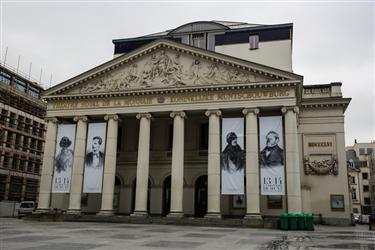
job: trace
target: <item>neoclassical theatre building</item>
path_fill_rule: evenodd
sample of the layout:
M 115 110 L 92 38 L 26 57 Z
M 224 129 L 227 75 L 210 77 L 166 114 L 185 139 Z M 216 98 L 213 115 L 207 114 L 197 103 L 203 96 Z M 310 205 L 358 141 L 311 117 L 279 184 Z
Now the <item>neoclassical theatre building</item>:
M 292 71 L 293 24 L 259 25 L 236 22 L 204 21 L 189 23 L 168 31 L 135 38 L 113 40 L 115 53 L 114 59 L 46 90 L 43 97 L 47 104 L 47 129 L 38 210 L 61 209 L 73 214 L 82 213 L 105 215 L 121 214 L 139 216 L 238 218 L 260 221 L 264 218 L 279 216 L 282 212 L 297 213 L 313 213 L 327 224 L 350 224 L 350 207 L 345 152 L 344 113 L 351 99 L 343 97 L 340 82 L 317 85 L 303 85 L 303 77 Z

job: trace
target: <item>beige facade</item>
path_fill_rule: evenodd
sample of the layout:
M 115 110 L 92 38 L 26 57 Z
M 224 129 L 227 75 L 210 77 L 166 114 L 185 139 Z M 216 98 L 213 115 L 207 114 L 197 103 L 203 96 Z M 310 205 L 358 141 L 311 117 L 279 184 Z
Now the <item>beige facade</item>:
M 258 220 L 266 217 L 279 216 L 282 212 L 301 213 L 313 213 L 321 217 L 324 222 L 334 224 L 350 224 L 350 207 L 345 152 L 344 129 L 344 112 L 351 99 L 341 97 L 340 83 L 312 86 L 303 86 L 303 77 L 290 72 L 165 40 L 158 40 L 134 51 L 117 57 L 110 61 L 58 85 L 46 91 L 44 98 L 48 103 L 48 128 L 46 142 L 49 146 L 45 153 L 39 210 L 58 208 L 74 213 L 80 212 L 106 214 L 118 213 L 139 216 L 151 215 L 225 217 L 241 217 Z M 260 195 L 259 184 L 259 167 L 258 118 L 266 115 L 282 115 L 284 123 L 286 195 L 275 201 L 271 197 Z M 239 208 L 233 205 L 233 196 L 221 194 L 220 144 L 221 138 L 221 119 L 228 117 L 244 117 L 246 140 L 246 205 Z M 102 194 L 82 194 L 83 155 L 88 122 L 107 121 L 107 142 Z M 71 194 L 51 194 L 52 162 L 58 122 L 77 124 Z M 343 199 L 342 207 L 336 208 L 331 204 L 336 199 Z
M 292 72 L 292 40 L 280 40 L 282 41 L 277 41 L 259 42 L 259 49 L 253 50 L 249 50 L 249 44 L 247 43 L 224 45 L 215 46 L 215 50 L 216 52 L 236 57 L 245 60 L 258 63 L 280 69 Z

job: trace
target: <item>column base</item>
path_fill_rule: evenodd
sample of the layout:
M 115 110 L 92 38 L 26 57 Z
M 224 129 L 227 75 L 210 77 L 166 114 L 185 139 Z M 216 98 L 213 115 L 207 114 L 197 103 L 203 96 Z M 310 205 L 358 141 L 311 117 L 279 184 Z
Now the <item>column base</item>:
M 184 213 L 182 212 L 170 212 L 167 216 L 167 217 L 174 218 L 180 218 L 184 217 Z
M 101 210 L 95 215 L 102 216 L 110 216 L 114 215 L 114 211 L 112 210 Z
M 148 216 L 148 212 L 146 211 L 135 211 L 129 216 L 138 217 L 146 217 Z
M 222 215 L 218 212 L 208 212 L 204 217 L 204 218 L 213 219 L 221 219 L 222 217 Z
M 244 220 L 244 224 L 249 225 L 253 227 L 262 227 L 264 226 L 264 222 L 262 216 L 260 214 L 248 213 L 248 215 L 247 213 L 243 219 Z
M 66 213 L 69 214 L 73 215 L 77 215 L 81 214 L 81 210 L 79 209 L 68 209 Z

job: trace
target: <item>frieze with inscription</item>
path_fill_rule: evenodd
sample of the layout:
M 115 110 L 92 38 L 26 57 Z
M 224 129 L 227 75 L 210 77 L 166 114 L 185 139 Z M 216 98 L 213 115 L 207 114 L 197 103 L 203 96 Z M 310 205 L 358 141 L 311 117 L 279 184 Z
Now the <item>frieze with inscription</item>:
M 49 101 L 48 110 L 60 109 L 58 110 L 65 109 L 91 108 L 136 106 L 151 105 L 171 104 L 188 103 L 201 103 L 233 101 L 241 101 L 263 99 L 292 97 L 294 94 L 292 90 L 265 90 L 259 91 L 250 90 L 246 91 L 216 92 L 177 94 L 173 94 L 162 96 L 136 96 L 101 99 L 66 100 Z
M 142 57 L 134 61 L 130 64 L 121 67 L 91 80 L 79 88 L 79 93 L 111 92 L 122 91 L 130 89 L 136 89 L 156 87 L 175 87 L 189 85 L 235 84 L 238 83 L 247 83 L 259 81 L 264 81 L 273 79 L 244 69 L 226 65 L 216 62 L 210 61 L 206 59 L 196 58 L 175 51 L 163 49 L 152 53 L 151 55 Z

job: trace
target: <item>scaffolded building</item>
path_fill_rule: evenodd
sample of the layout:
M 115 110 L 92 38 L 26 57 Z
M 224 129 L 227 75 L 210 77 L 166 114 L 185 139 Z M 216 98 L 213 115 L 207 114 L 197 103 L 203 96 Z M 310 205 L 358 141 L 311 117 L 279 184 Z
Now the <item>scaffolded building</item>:
M 44 119 L 46 112 L 46 104 L 40 99 L 40 95 L 43 90 L 41 86 L 17 73 L 4 65 L 0 65 L 0 201 L 12 201 L 19 202 L 25 200 L 36 200 L 38 196 L 38 191 L 45 138 L 45 131 L 46 129 Z

